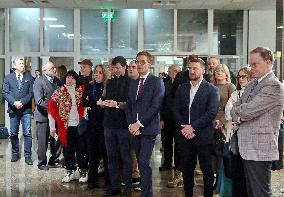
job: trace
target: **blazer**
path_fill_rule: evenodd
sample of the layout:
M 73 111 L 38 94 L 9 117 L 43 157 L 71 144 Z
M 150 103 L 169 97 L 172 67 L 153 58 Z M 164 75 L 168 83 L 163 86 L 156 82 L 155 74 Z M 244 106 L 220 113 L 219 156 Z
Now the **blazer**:
M 173 109 L 175 119 L 181 130 L 181 125 L 189 124 L 189 113 L 190 113 L 190 124 L 195 131 L 195 137 L 191 139 L 194 143 L 201 145 L 209 144 L 213 144 L 214 140 L 213 136 L 214 134 L 215 118 L 218 112 L 219 107 L 220 103 L 220 97 L 218 88 L 209 83 L 204 79 L 203 79 L 196 93 L 191 106 L 190 110 L 189 112 L 190 94 L 191 83 L 185 83 L 180 85 L 177 91 Z
M 50 82 L 47 77 L 44 74 L 35 80 L 33 87 L 34 93 L 35 104 L 38 105 L 40 100 L 42 100 L 40 103 L 41 106 L 47 109 L 48 100 L 52 97 L 51 96 L 55 90 L 59 87 L 60 81 L 55 77 L 54 76 L 53 83 Z M 42 122 L 48 122 L 48 117 L 40 112 L 38 110 L 36 106 L 34 113 L 34 117 L 35 121 Z
M 270 73 L 258 83 L 258 85 L 254 87 L 255 80 L 251 81 L 246 87 L 240 99 L 232 109 L 231 113 L 234 121 L 239 117 L 246 120 L 240 124 L 238 132 L 238 144 L 240 153 L 243 159 L 247 160 L 262 161 L 269 161 L 278 160 L 279 156 L 277 145 L 278 143 L 278 135 L 280 127 L 280 120 L 282 116 L 284 101 L 283 85 L 281 83 L 273 73 Z
M 137 120 L 137 115 L 139 122 L 145 127 L 140 127 L 141 133 L 145 135 L 155 135 L 159 134 L 161 129 L 160 126 L 160 116 L 159 114 L 164 95 L 165 89 L 163 82 L 161 79 L 151 74 L 150 73 L 144 82 L 144 85 L 138 97 L 136 96 L 139 83 L 139 78 L 135 80 L 132 80 L 130 84 L 128 97 L 126 111 L 126 115 L 128 124 L 134 124 Z
M 14 72 L 7 75 L 4 80 L 3 86 L 3 90 L 2 92 L 3 96 L 8 103 L 8 111 L 6 111 L 10 114 L 17 113 L 24 113 L 24 114 L 28 113 L 32 114 L 31 106 L 32 108 L 33 88 L 33 79 L 31 75 L 29 74 L 24 73 L 23 76 L 21 86 L 19 90 L 16 74 L 15 72 Z M 22 108 L 18 110 L 14 105 L 15 100 L 16 101 L 21 101 L 23 105 L 23 107 Z

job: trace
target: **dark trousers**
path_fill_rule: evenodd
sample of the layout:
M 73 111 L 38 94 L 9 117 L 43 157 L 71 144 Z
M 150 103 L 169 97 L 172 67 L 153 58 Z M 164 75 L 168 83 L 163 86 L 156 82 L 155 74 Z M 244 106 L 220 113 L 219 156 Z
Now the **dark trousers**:
M 46 153 L 48 146 L 48 141 L 50 141 L 50 148 L 51 156 L 49 160 L 48 164 L 53 165 L 59 161 L 59 157 L 61 153 L 61 146 L 59 141 L 57 139 L 57 141 L 52 137 L 50 135 L 50 130 L 48 122 L 36 122 L 36 132 L 38 143 L 38 147 L 37 151 L 38 157 L 38 166 L 45 165 L 47 164 L 47 160 Z
M 268 197 L 272 196 L 271 185 L 271 168 L 272 162 L 270 161 L 258 161 L 244 160 L 243 158 L 243 163 L 246 181 L 247 191 L 249 197 Z
M 212 152 L 213 146 L 211 145 L 199 145 L 195 144 L 192 140 L 188 140 L 185 138 L 180 138 L 181 142 L 180 146 L 181 150 L 183 150 L 181 153 L 181 161 L 183 176 L 185 197 L 192 197 L 193 195 L 194 181 L 194 171 L 196 167 L 197 160 L 197 156 L 198 156 L 199 164 L 200 164 L 200 168 L 203 174 L 204 188 L 204 197 L 212 197 L 213 195 L 213 187 L 214 177 L 212 167 Z M 182 137 L 181 135 L 180 133 L 180 137 Z
M 63 152 L 65 163 L 66 169 L 69 170 L 76 170 L 76 159 L 80 170 L 86 170 L 88 166 L 87 160 L 85 159 L 83 151 L 78 142 L 78 135 L 77 126 L 70 126 L 69 128 L 68 126 L 67 137 L 67 146 L 65 147 L 63 147 Z
M 18 137 L 20 121 L 22 123 L 22 127 L 24 139 L 24 156 L 26 157 L 30 157 L 31 155 L 32 140 L 31 127 L 31 114 L 18 114 L 12 113 L 14 114 L 9 114 L 10 120 L 10 137 L 12 148 L 12 155 L 16 155 L 19 156 L 19 139 Z
M 164 163 L 167 164 L 172 164 L 173 160 L 173 154 L 174 146 L 173 148 L 174 136 L 175 122 L 171 119 L 165 119 L 164 122 L 164 130 L 163 128 L 162 132 L 164 136 Z
M 141 197 L 151 197 L 153 196 L 152 185 L 152 169 L 150 164 L 151 160 L 151 157 L 155 143 L 156 137 L 158 135 L 146 135 L 142 134 L 134 137 L 133 141 L 136 151 L 136 153 L 138 157 L 138 161 L 141 177 L 141 189 L 142 189 L 141 193 Z
M 119 165 L 120 157 L 123 165 L 123 178 L 125 185 L 125 189 L 130 189 L 132 186 L 132 162 L 130 152 L 130 134 L 128 130 L 123 128 L 119 129 L 114 129 L 106 128 L 105 126 L 104 130 L 105 142 L 107 152 L 108 160 L 108 166 L 112 189 L 119 189 L 121 184 L 120 179 L 120 170 Z
M 241 156 L 239 154 L 237 155 L 233 155 L 232 158 L 232 193 L 233 197 L 247 197 L 246 183 L 244 171 L 242 160 Z
M 105 183 L 107 186 L 110 182 L 110 179 L 108 171 L 108 162 L 106 149 L 105 144 L 104 131 L 103 127 L 95 127 L 90 125 L 87 135 L 88 136 L 87 140 L 88 150 L 89 168 L 88 177 L 88 184 L 91 186 L 97 185 L 98 175 L 98 169 L 100 162 L 101 158 L 103 159 L 105 175 L 106 176 Z

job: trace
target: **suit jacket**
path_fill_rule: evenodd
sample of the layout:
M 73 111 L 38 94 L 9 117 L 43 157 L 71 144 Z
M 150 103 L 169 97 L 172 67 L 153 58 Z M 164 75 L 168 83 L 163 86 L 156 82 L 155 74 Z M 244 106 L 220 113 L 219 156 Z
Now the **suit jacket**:
M 155 76 L 150 73 L 144 82 L 144 85 L 138 97 L 136 96 L 139 83 L 139 78 L 131 81 L 129 89 L 129 93 L 127 102 L 126 115 L 128 124 L 134 124 L 137 120 L 137 113 L 138 115 L 138 119 L 144 127 L 140 127 L 141 133 L 145 135 L 155 135 L 159 133 L 161 129 L 160 126 L 160 116 L 159 114 L 161 107 L 165 90 L 164 85 L 162 80 Z
M 246 87 L 240 99 L 232 109 L 231 113 L 234 121 L 238 117 L 247 120 L 241 123 L 238 132 L 238 144 L 240 153 L 243 159 L 247 160 L 262 161 L 269 161 L 278 160 L 279 156 L 277 145 L 278 143 L 278 135 L 280 124 L 280 119 L 282 115 L 284 100 L 283 86 L 274 74 L 270 73 L 262 80 L 260 82 L 257 86 L 253 87 L 255 80 L 251 81 Z
M 52 84 L 44 74 L 35 80 L 33 87 L 34 91 L 35 104 L 38 105 L 40 104 L 43 107 L 47 109 L 48 100 L 52 97 L 51 96 L 55 90 L 59 87 L 59 79 L 58 79 L 54 77 L 53 82 Z M 34 113 L 34 117 L 35 121 L 42 122 L 48 122 L 48 117 L 40 112 L 39 111 L 37 107 L 36 106 Z M 40 103 L 38 102 L 41 100 L 42 100 Z
M 32 108 L 33 88 L 33 79 L 31 75 L 29 74 L 24 73 L 23 76 L 21 86 L 19 89 L 18 84 L 16 73 L 14 72 L 7 75 L 4 80 L 3 86 L 3 90 L 2 92 L 3 96 L 8 103 L 8 110 L 7 112 L 11 114 L 16 113 L 24 113 L 24 114 L 28 113 L 32 113 L 31 106 Z M 22 108 L 18 110 L 14 105 L 15 100 L 16 101 L 21 101 L 23 105 L 23 107 Z
M 190 94 L 191 83 L 185 83 L 180 86 L 177 91 L 173 110 L 176 121 L 178 125 L 189 125 L 189 114 L 190 113 L 190 124 L 195 130 L 195 137 L 191 140 L 196 143 L 202 145 L 209 144 L 213 144 L 214 140 L 213 135 L 214 134 L 215 118 L 218 112 L 220 101 L 219 91 L 216 87 L 209 83 L 204 79 L 203 79 L 196 93 L 194 98 L 189 112 Z M 179 131 L 180 133 L 181 126 Z

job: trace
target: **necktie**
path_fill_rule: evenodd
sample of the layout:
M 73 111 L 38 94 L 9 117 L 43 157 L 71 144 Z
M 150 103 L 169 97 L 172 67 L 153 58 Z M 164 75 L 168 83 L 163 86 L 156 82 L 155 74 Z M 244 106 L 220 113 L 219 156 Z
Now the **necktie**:
M 141 93 L 142 88 L 143 90 L 144 82 L 144 78 L 140 78 L 140 79 L 137 91 L 137 95 L 138 97 Z
M 20 91 L 21 85 L 21 78 L 20 80 L 21 75 L 19 74 L 17 79 L 18 83 L 18 88 Z
M 253 83 L 252 87 L 250 91 L 248 99 L 249 98 L 250 98 L 255 96 L 255 92 L 254 94 L 253 92 L 255 88 L 258 84 L 258 80 L 255 80 Z

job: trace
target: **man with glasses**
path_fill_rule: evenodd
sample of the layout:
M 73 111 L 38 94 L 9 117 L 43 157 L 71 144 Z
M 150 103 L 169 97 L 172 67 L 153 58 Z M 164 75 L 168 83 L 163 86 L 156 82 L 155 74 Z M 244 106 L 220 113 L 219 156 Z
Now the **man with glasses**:
M 231 112 L 233 121 L 240 123 L 237 135 L 238 135 L 238 141 L 239 151 L 242 158 L 245 174 L 248 196 L 258 197 L 257 196 L 265 197 L 272 196 L 271 187 L 271 171 L 272 161 L 279 160 L 278 141 L 279 130 L 284 104 L 284 91 L 283 86 L 273 72 L 274 54 L 269 48 L 259 47 L 250 52 L 249 64 L 251 68 L 251 72 L 253 80 L 247 85 L 241 97 L 232 108 Z
M 24 150 L 25 162 L 29 165 L 33 165 L 31 157 L 32 138 L 31 127 L 32 108 L 33 88 L 33 79 L 31 75 L 24 73 L 25 71 L 24 59 L 20 58 L 15 60 L 15 72 L 9 74 L 5 77 L 3 85 L 3 96 L 8 103 L 8 111 L 10 119 L 10 138 L 12 146 L 12 155 L 11 162 L 15 162 L 20 159 L 19 146 L 19 141 L 18 136 L 20 121 L 22 125 L 23 134 L 24 138 Z
M 38 156 L 38 163 L 37 165 L 40 170 L 47 170 L 51 167 L 56 167 L 58 164 L 61 151 L 60 145 L 57 139 L 50 136 L 50 131 L 47 112 L 47 104 L 50 98 L 53 93 L 59 86 L 59 80 L 55 77 L 56 69 L 52 62 L 47 62 L 42 68 L 42 73 L 43 73 L 40 77 L 36 79 L 33 86 L 35 102 L 36 106 L 34 114 L 34 118 L 36 122 L 36 132 L 38 143 L 38 148 L 37 152 Z M 50 139 L 50 148 L 51 156 L 48 161 L 49 166 L 47 166 L 47 160 L 46 153 L 48 146 L 48 142 Z M 54 132 L 56 131 L 51 131 Z
M 161 107 L 163 99 L 164 93 L 164 85 L 161 79 L 151 74 L 150 73 L 150 68 L 154 61 L 154 57 L 149 53 L 145 51 L 137 53 L 136 59 L 136 63 L 138 67 L 139 78 L 131 82 L 129 89 L 128 101 L 126 110 L 129 131 L 134 137 L 134 141 L 140 169 L 141 175 L 141 187 L 142 191 L 141 196 L 144 197 L 149 197 L 153 196 L 152 185 L 152 169 L 150 165 L 151 157 L 156 137 L 160 132 L 160 118 L 159 114 Z

